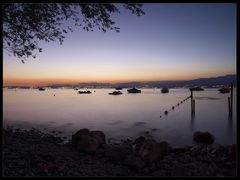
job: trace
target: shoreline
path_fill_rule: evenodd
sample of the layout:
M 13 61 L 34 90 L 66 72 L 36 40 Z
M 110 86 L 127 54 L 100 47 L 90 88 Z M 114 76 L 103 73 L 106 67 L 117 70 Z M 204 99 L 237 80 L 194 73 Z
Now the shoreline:
M 33 129 L 34 130 L 40 131 L 45 134 L 48 134 L 53 136 L 62 138 L 64 142 L 65 143 L 66 143 L 70 140 L 73 133 L 77 131 L 72 132 L 68 131 L 64 131 L 63 129 L 55 128 L 56 127 L 51 128 L 47 128 L 47 126 L 44 126 L 36 128 L 37 127 L 31 124 L 24 124 L 24 123 L 16 125 L 17 122 L 12 122 L 14 123 L 3 125 L 3 129 L 12 129 L 13 131 L 17 130 L 18 131 L 29 131 Z M 143 132 L 130 136 L 126 136 L 128 135 L 123 136 L 119 136 L 117 137 L 113 136 L 112 137 L 110 133 L 105 133 L 106 137 L 106 141 L 110 144 L 111 143 L 120 142 L 124 140 L 124 139 L 128 139 L 132 140 L 135 139 L 140 136 L 155 138 L 153 139 L 157 140 L 157 139 L 155 135 L 154 136 L 152 131 L 141 131 Z M 189 146 L 193 146 L 198 145 L 197 143 L 192 140 L 189 144 L 189 142 L 185 144 L 180 143 L 170 142 L 170 145 L 175 148 L 180 148 Z M 231 143 L 222 143 L 218 141 L 216 143 L 216 141 L 212 144 L 218 146 L 218 145 L 227 146 L 234 144 L 236 144 L 236 141 Z
M 230 145 L 226 146 L 218 145 L 200 145 L 188 146 L 181 148 L 173 148 L 167 153 L 157 159 L 152 155 L 150 160 L 148 156 L 142 156 L 136 153 L 136 141 L 142 141 L 142 136 L 133 141 L 128 139 L 124 140 L 119 144 L 106 144 L 94 153 L 90 153 L 80 152 L 72 146 L 72 140 L 63 145 L 63 139 L 52 135 L 43 133 L 37 129 L 27 130 L 19 130 L 14 132 L 13 129 L 3 129 L 3 175 L 6 176 L 236 176 L 236 145 Z M 141 152 L 146 154 L 146 150 Z

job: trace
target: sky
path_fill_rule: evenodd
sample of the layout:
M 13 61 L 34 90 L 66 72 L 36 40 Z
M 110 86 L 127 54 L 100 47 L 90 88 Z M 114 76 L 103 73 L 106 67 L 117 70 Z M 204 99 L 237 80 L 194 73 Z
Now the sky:
M 48 43 L 42 42 L 39 43 L 43 50 L 43 53 L 38 53 L 36 59 L 30 58 L 23 65 L 17 57 L 9 56 L 7 51 L 3 49 L 3 80 L 4 86 L 16 85 L 23 86 L 29 86 L 44 85 L 64 83 L 71 84 L 83 82 L 108 82 L 112 83 L 134 81 L 186 80 L 198 78 L 222 76 L 229 74 L 236 74 L 236 4 L 229 3 L 221 4 L 194 4 L 183 3 L 179 4 L 161 4 L 143 4 L 143 9 L 146 14 L 139 17 L 123 9 L 120 14 L 113 14 L 113 19 L 120 28 L 120 34 L 113 31 L 108 31 L 104 33 L 101 31 L 88 32 L 75 28 L 73 33 L 68 33 L 62 46 L 57 42 L 52 42 Z

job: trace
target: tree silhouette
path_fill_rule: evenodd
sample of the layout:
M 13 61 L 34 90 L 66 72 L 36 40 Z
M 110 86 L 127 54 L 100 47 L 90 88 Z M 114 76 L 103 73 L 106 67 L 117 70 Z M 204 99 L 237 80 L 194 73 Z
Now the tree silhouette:
M 114 30 L 119 33 L 120 27 L 115 26 L 115 22 L 111 19 L 111 14 L 120 12 L 119 8 L 114 4 L 110 3 L 106 4 L 98 4 L 90 3 L 86 4 L 78 3 L 33 3 L 29 4 L 25 3 L 7 3 L 2 5 L 3 14 L 3 48 L 7 50 L 11 54 L 21 59 L 23 63 L 30 56 L 34 58 L 36 57 L 36 52 L 42 52 L 42 48 L 38 44 L 39 40 L 49 42 L 58 40 L 62 45 L 66 33 L 74 31 L 70 26 L 78 26 L 87 31 L 92 31 L 96 29 L 106 32 L 108 30 Z M 140 16 L 145 14 L 142 9 L 142 4 L 132 3 L 130 4 L 122 4 L 124 8 L 128 10 L 133 14 Z M 74 23 L 74 25 L 62 26 L 66 21 Z

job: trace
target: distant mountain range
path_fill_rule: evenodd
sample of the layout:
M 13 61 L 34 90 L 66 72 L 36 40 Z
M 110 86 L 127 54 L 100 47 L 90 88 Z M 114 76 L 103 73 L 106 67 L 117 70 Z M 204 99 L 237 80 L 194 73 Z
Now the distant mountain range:
M 161 88 L 166 87 L 170 88 L 183 87 L 187 87 L 185 88 L 198 86 L 210 88 L 214 87 L 227 86 L 229 86 L 232 82 L 235 86 L 236 84 L 236 75 L 232 75 L 220 76 L 218 77 L 202 78 L 190 80 L 170 81 L 156 81 L 140 82 L 136 82 L 116 83 L 104 83 L 92 82 L 88 83 L 68 84 L 55 84 L 46 86 L 44 87 L 57 88 L 66 87 L 73 88 L 71 87 L 78 88 L 113 88 L 117 87 L 128 88 L 134 87 L 139 88 L 144 88 L 142 87 L 149 88 Z M 27 88 L 26 86 L 23 88 Z
M 190 80 L 180 81 L 169 81 L 149 82 L 148 84 L 153 87 L 166 87 L 170 88 L 177 87 L 193 87 L 198 86 L 210 88 L 213 87 L 225 86 L 229 86 L 232 82 L 235 86 L 236 84 L 236 75 L 227 75 L 225 76 L 214 77 L 206 78 L 202 78 Z
M 107 88 L 112 87 L 110 88 L 117 87 L 128 88 L 132 87 L 136 87 L 141 88 L 139 87 L 144 87 L 155 88 L 153 87 L 161 88 L 166 87 L 170 88 L 179 87 L 190 87 L 199 86 L 211 88 L 209 87 L 229 86 L 232 82 L 235 86 L 236 84 L 236 75 L 228 75 L 224 76 L 206 78 L 202 78 L 190 80 L 172 81 L 156 81 L 140 82 L 136 82 L 116 83 L 99 83 L 95 82 L 87 83 L 81 83 L 73 85 L 65 85 L 61 84 L 57 85 L 52 85 L 48 87 L 58 87 L 62 86 L 69 87 L 73 87 L 71 86 L 82 88 Z

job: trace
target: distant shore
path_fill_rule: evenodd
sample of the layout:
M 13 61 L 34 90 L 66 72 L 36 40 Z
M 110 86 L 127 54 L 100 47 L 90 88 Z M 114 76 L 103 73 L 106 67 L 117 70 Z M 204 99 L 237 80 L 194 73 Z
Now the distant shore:
M 201 78 L 189 80 L 172 80 L 146 81 L 132 81 L 115 83 L 97 82 L 81 82 L 73 84 L 69 84 L 63 83 L 57 84 L 41 85 L 43 87 L 56 88 L 66 87 L 71 88 L 77 87 L 80 88 L 94 88 L 92 89 L 99 88 L 116 88 L 114 87 L 130 88 L 134 87 L 139 88 L 161 88 L 166 87 L 170 88 L 179 87 L 188 87 L 194 86 L 215 87 L 217 88 L 223 86 L 229 86 L 232 81 L 235 85 L 236 83 L 236 74 L 228 74 L 224 76 L 213 77 Z M 24 87 L 22 84 L 22 88 L 30 88 L 30 86 L 25 85 Z M 10 85 L 14 88 L 18 87 L 19 86 Z M 38 88 L 40 85 L 38 86 L 34 85 L 36 86 L 33 87 Z
M 29 130 L 16 130 L 9 128 L 3 130 L 3 176 L 236 176 L 236 145 L 230 145 L 226 146 L 218 145 L 203 145 L 187 146 L 183 148 L 172 148 L 168 153 L 161 156 L 158 160 L 149 162 L 139 156 L 136 152 L 135 144 L 141 137 L 135 140 L 126 139 L 117 144 L 106 144 L 95 153 L 88 154 L 83 152 L 80 152 L 72 146 L 71 140 L 67 143 L 63 144 L 63 139 L 49 134 L 45 134 L 40 131 L 35 129 Z

